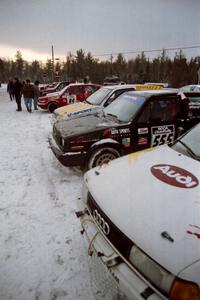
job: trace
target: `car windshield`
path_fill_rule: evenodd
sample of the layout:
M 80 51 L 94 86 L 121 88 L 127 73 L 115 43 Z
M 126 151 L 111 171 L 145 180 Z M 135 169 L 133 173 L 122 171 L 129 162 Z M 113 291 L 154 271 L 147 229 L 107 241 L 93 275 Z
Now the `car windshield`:
M 186 134 L 175 142 L 171 147 L 176 151 L 200 161 L 200 124 L 198 124 L 191 130 Z
M 86 102 L 93 105 L 100 105 L 107 96 L 111 91 L 110 89 L 106 88 L 101 88 L 95 92 L 87 98 Z
M 113 102 L 107 107 L 104 110 L 104 114 L 108 116 L 113 116 L 117 118 L 120 122 L 124 122 L 126 123 L 131 121 L 142 106 L 145 101 L 145 97 L 140 96 L 136 96 L 130 93 L 125 93 L 120 96 Z
M 190 103 L 199 104 L 200 106 L 200 93 L 198 97 L 194 96 L 195 97 L 191 96 L 187 96 L 190 101 Z

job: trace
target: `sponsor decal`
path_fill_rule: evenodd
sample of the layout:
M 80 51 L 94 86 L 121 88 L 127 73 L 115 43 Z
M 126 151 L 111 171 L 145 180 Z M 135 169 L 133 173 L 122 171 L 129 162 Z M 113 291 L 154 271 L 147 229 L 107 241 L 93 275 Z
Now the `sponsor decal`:
M 137 91 L 146 90 L 157 90 L 163 88 L 161 86 L 157 85 L 137 85 L 136 88 Z
M 143 138 L 139 138 L 138 141 L 138 145 L 146 145 L 148 142 L 148 138 L 146 137 L 141 137 Z
M 170 143 L 173 142 L 175 133 L 175 129 L 174 125 L 165 125 L 163 126 L 159 126 L 151 127 L 151 147 L 156 147 L 154 146 L 162 145 L 166 143 Z
M 163 164 L 158 164 L 160 165 L 155 165 L 151 167 L 151 173 L 158 179 L 163 182 L 176 187 L 183 188 L 193 188 L 197 186 L 198 186 L 199 182 L 197 178 L 191 173 L 186 170 L 176 166 Z
M 193 235 L 197 238 L 200 239 L 200 233 L 192 231 L 190 229 L 185 232 L 188 234 Z M 193 225 L 189 224 L 189 227 L 195 228 L 196 230 L 200 230 L 200 227 L 196 225 Z
M 68 117 L 75 116 L 81 114 L 88 113 L 93 111 L 93 109 L 89 108 L 91 109 L 82 110 L 74 112 L 68 113 L 67 115 Z
M 138 134 L 148 134 L 148 128 L 138 128 Z
M 93 217 L 98 226 L 106 236 L 107 235 L 110 233 L 110 227 L 109 225 L 100 214 L 97 210 L 96 208 L 93 212 Z
M 67 95 L 67 99 L 69 105 L 70 104 L 76 103 L 76 101 L 77 99 L 75 94 L 70 94 L 72 95 Z
M 122 143 L 126 149 L 127 146 L 128 147 L 130 147 L 130 137 L 126 138 L 122 138 Z
M 120 132 L 116 129 L 111 129 L 111 134 L 114 135 L 118 135 L 119 133 Z
M 130 132 L 130 129 L 129 128 L 125 128 L 123 129 L 119 129 L 119 133 L 122 134 L 128 134 L 129 136 Z

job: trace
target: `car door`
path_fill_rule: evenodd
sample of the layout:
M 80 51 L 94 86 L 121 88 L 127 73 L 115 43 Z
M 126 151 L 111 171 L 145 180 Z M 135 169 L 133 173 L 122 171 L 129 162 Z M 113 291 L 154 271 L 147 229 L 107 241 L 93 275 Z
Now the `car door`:
M 139 115 L 135 121 L 132 126 L 131 135 L 133 135 L 132 143 L 132 147 L 134 151 L 142 150 L 146 148 L 158 146 L 167 143 L 171 143 L 177 137 L 178 117 L 180 112 L 179 110 L 180 108 L 178 100 L 176 96 L 172 97 L 166 96 L 160 97 L 154 97 L 150 98 L 141 111 Z
M 84 94 L 83 96 L 84 92 L 83 87 L 82 85 L 72 85 L 74 86 L 70 86 L 67 90 L 67 94 L 68 104 L 72 104 L 77 102 L 84 101 Z

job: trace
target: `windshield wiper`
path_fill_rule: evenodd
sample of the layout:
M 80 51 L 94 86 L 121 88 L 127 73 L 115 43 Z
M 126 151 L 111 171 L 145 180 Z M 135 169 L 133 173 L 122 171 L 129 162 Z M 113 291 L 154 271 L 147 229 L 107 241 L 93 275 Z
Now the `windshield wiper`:
M 190 147 L 180 140 L 178 140 L 179 143 L 184 146 L 192 158 L 197 159 L 195 160 L 200 160 L 200 157 L 195 154 L 191 149 Z
M 110 116 L 118 120 L 119 121 L 118 117 L 115 115 L 111 113 L 106 113 L 105 116 Z

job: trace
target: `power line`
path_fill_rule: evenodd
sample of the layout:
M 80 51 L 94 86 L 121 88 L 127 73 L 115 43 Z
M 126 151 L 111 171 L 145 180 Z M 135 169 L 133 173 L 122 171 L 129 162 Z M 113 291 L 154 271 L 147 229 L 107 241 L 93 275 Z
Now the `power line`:
M 166 48 L 158 49 L 141 50 L 125 51 L 113 52 L 101 54 L 95 54 L 92 56 L 96 56 L 100 57 L 105 56 L 118 55 L 119 53 L 124 54 L 132 54 L 143 53 L 141 52 L 145 53 L 160 52 L 164 50 L 167 51 L 185 50 L 190 49 L 197 49 L 199 48 L 200 50 L 200 45 L 196 45 L 194 46 L 177 47 Z

